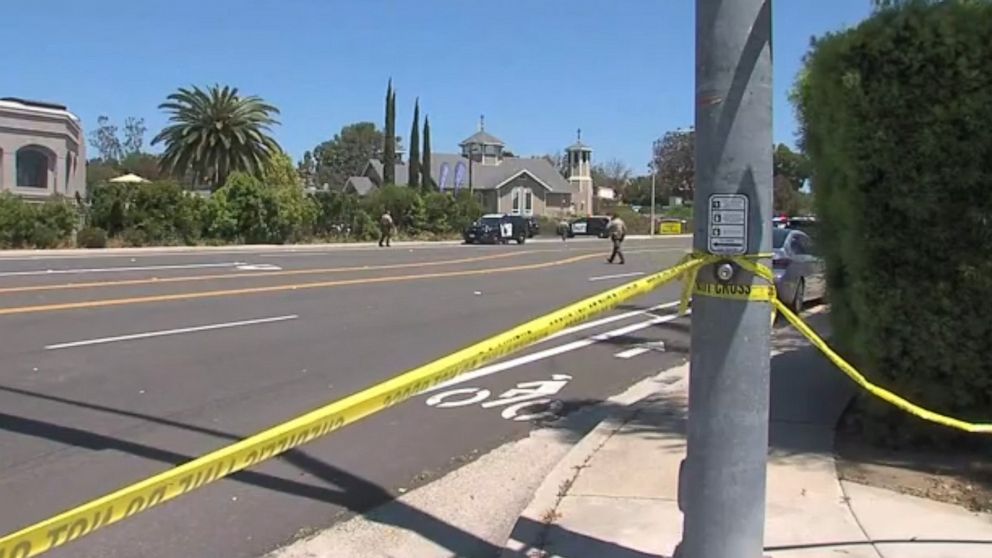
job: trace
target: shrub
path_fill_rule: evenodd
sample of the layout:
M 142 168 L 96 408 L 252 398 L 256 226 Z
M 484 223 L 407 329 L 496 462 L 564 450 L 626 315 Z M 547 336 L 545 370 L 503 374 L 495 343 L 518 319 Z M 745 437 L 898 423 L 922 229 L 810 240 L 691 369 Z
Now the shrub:
M 992 6 L 987 2 L 908 2 L 878 12 L 857 27 L 816 42 L 794 93 L 803 129 L 803 144 L 812 159 L 816 211 L 822 222 L 820 244 L 826 259 L 836 341 L 872 379 L 933 410 L 969 419 L 990 419 L 992 406 L 992 307 L 981 303 L 992 291 L 992 59 Z M 873 437 L 892 440 L 909 435 L 891 407 L 875 407 L 889 419 Z
M 68 242 L 75 227 L 78 213 L 73 205 L 60 198 L 53 199 L 40 204 L 32 204 L 8 193 L 2 193 L 0 197 L 0 247 L 9 248 L 19 248 L 30 246 L 41 248 L 52 248 Z
M 0 247 L 7 248 L 15 248 L 22 247 L 29 243 L 33 227 L 33 220 L 31 214 L 31 208 L 19 198 L 9 193 L 0 193 Z
M 106 231 L 98 227 L 87 227 L 80 230 L 77 234 L 76 242 L 78 247 L 93 249 L 106 247 L 107 243 L 107 236 Z

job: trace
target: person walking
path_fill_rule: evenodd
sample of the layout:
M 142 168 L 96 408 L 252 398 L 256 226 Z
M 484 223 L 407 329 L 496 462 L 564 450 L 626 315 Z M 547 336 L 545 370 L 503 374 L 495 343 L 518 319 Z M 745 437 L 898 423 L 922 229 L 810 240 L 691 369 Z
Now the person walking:
M 558 232 L 563 242 L 567 240 L 568 234 L 570 229 L 570 225 L 566 219 L 562 218 L 558 225 Z
M 626 234 L 626 226 L 623 220 L 615 213 L 611 215 L 611 219 L 608 225 L 608 233 L 612 242 L 612 251 L 610 256 L 607 261 L 612 264 L 616 258 L 619 258 L 619 264 L 625 264 L 625 259 L 622 250 L 622 243 Z
M 387 247 L 391 246 L 391 240 L 395 226 L 393 219 L 389 211 L 387 209 L 380 218 L 380 230 L 381 228 L 379 243 L 379 247 Z

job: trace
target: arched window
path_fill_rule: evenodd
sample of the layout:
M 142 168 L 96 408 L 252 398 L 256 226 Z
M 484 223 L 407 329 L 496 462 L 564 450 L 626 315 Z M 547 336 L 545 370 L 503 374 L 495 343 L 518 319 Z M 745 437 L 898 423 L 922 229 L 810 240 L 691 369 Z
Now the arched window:
M 51 157 L 49 152 L 38 147 L 28 146 L 18 150 L 16 156 L 16 173 L 17 187 L 28 188 L 48 188 L 48 175 Z
M 71 181 L 71 177 L 73 168 L 72 161 L 73 163 L 73 158 L 71 153 L 67 153 L 65 159 L 65 177 L 64 192 L 68 194 Z

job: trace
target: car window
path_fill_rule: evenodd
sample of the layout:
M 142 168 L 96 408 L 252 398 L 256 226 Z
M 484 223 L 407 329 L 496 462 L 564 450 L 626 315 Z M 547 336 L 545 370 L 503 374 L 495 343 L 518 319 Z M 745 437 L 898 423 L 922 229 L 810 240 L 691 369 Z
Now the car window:
M 782 249 L 788 236 L 789 236 L 790 231 L 783 229 L 773 229 L 773 249 Z
M 501 219 L 499 218 L 486 217 L 481 219 L 479 223 L 483 225 L 496 226 L 500 223 Z

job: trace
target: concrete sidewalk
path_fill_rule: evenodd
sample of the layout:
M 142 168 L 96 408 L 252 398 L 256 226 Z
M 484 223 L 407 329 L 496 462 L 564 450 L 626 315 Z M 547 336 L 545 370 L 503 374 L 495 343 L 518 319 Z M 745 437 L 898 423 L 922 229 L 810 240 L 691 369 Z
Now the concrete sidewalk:
M 854 391 L 853 385 L 792 329 L 778 329 L 773 343 L 771 420 L 765 555 L 776 558 L 975 558 L 992 556 L 992 515 L 972 513 L 961 508 L 875 488 L 838 481 L 832 453 L 835 424 Z M 599 558 L 670 557 L 681 536 L 682 515 L 677 506 L 678 467 L 685 453 L 685 431 L 687 404 L 687 366 L 658 376 L 655 393 L 631 407 L 629 412 L 601 423 L 563 459 L 544 482 L 514 528 L 503 554 L 504 558 L 574 558 L 592 556 Z M 826 313 L 808 317 L 814 328 L 826 334 Z

